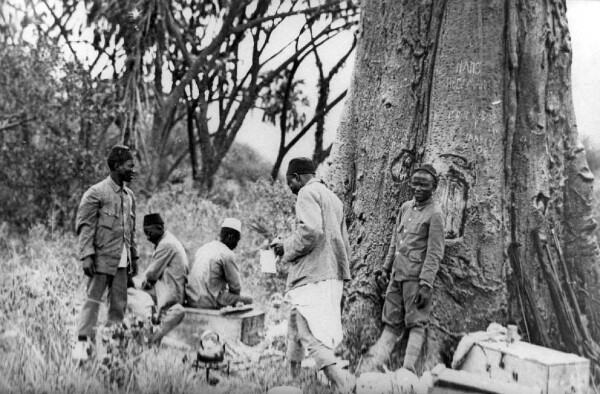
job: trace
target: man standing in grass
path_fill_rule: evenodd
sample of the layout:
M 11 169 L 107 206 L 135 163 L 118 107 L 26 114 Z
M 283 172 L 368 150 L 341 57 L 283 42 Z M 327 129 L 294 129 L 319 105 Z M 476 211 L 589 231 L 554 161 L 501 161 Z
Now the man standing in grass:
M 133 155 L 128 147 L 117 145 L 111 148 L 107 160 L 110 173 L 107 178 L 89 188 L 84 194 L 79 206 L 76 218 L 76 230 L 79 246 L 79 257 L 85 274 L 88 278 L 87 297 L 79 316 L 78 329 L 78 341 L 73 352 L 73 358 L 80 360 L 88 359 L 91 344 L 94 340 L 99 308 L 104 292 L 108 289 L 108 325 L 122 322 L 127 304 L 127 289 L 128 275 L 135 275 L 137 270 L 137 261 L 139 257 L 135 237 L 135 198 L 133 192 L 124 184 L 131 181 L 135 173 Z
M 442 209 L 433 199 L 433 193 L 437 187 L 438 179 L 437 173 L 433 166 L 426 163 L 415 170 L 411 178 L 411 185 L 415 198 L 404 203 L 400 208 L 388 251 L 379 280 L 381 286 L 388 284 L 382 316 L 384 329 L 378 341 L 371 347 L 359 366 L 358 372 L 367 372 L 376 370 L 389 360 L 393 347 L 407 329 L 409 334 L 403 365 L 408 370 L 415 372 L 415 364 L 419 356 L 424 339 L 424 327 L 428 322 L 431 309 L 431 290 L 444 253 L 445 242 L 444 233 L 445 224 Z
M 228 306 L 234 306 L 239 303 L 246 304 L 251 304 L 253 300 L 250 296 L 241 295 L 241 280 L 235 252 L 234 251 L 238 244 L 241 237 L 241 221 L 234 218 L 226 218 L 222 223 L 219 240 L 212 241 L 199 248 L 195 255 L 194 263 L 189 276 L 186 292 L 187 305 L 193 308 L 218 309 Z
M 185 315 L 183 306 L 186 277 L 188 270 L 188 259 L 184 248 L 178 239 L 170 232 L 165 230 L 164 221 L 158 212 L 144 216 L 143 228 L 148 241 L 155 245 L 155 250 L 149 265 L 138 277 L 133 278 L 135 289 L 129 289 L 130 307 L 135 313 L 144 318 L 152 317 L 152 307 L 155 307 L 157 317 L 159 325 L 158 329 L 150 340 L 150 343 L 159 344 L 164 336 L 180 324 Z
M 340 367 L 334 353 L 334 348 L 342 341 L 341 302 L 344 281 L 350 279 L 349 263 L 350 251 L 343 204 L 339 198 L 315 177 L 315 166 L 310 158 L 295 158 L 290 161 L 286 177 L 287 183 L 292 192 L 297 195 L 295 209 L 297 224 L 292 236 L 284 240 L 275 239 L 271 244 L 276 255 L 281 256 L 281 261 L 291 263 L 288 276 L 286 299 L 292 306 L 289 319 L 287 355 L 292 376 L 297 376 L 306 349 L 317 364 L 317 368 L 322 369 L 337 392 L 349 392 L 353 386 L 350 375 Z

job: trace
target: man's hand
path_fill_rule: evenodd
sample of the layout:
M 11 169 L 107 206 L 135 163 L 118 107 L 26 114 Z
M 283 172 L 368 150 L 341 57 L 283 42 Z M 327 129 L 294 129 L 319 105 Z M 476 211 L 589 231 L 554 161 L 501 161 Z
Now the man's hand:
M 430 304 L 431 298 L 431 289 L 429 286 L 421 284 L 419 289 L 414 302 L 417 308 L 421 309 L 425 307 Z
M 269 246 L 273 249 L 276 256 L 283 256 L 284 252 L 284 250 L 283 241 L 278 237 L 276 237 L 271 243 Z
M 387 287 L 389 283 L 390 279 L 390 273 L 387 271 L 383 269 L 375 271 L 375 277 L 376 283 L 380 289 L 381 290 L 385 290 Z
M 132 277 L 133 287 L 137 289 L 144 289 L 144 288 L 146 284 L 145 278 L 142 276 L 134 276 L 136 277 Z
M 84 258 L 82 262 L 84 274 L 89 277 L 93 277 L 95 274 L 96 270 L 96 266 L 94 256 L 91 255 Z

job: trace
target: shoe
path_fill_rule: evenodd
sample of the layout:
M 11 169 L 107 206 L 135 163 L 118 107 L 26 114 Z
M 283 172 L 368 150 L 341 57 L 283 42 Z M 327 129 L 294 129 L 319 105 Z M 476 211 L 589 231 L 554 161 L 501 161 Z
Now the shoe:
M 353 375 L 336 364 L 323 368 L 324 374 L 328 379 L 333 389 L 336 394 L 349 394 L 354 393 L 356 385 L 356 380 L 354 375 Z
M 72 358 L 76 361 L 83 362 L 88 360 L 91 354 L 91 344 L 87 341 L 77 341 L 74 348 L 72 352 Z

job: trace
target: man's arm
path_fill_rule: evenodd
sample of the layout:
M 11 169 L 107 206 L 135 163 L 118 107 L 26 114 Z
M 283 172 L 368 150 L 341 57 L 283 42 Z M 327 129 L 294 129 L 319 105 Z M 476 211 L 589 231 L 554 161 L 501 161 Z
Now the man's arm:
M 224 257 L 222 261 L 222 265 L 225 278 L 228 285 L 229 292 L 233 294 L 241 294 L 241 282 L 240 278 L 239 269 L 235 260 L 235 257 L 231 256 L 232 257 Z
M 441 261 L 443 257 L 445 245 L 444 232 L 445 227 L 444 218 L 441 212 L 433 212 L 429 226 L 429 231 L 427 245 L 427 252 L 419 278 L 421 284 L 425 284 L 432 288 Z
M 87 257 L 94 256 L 96 252 L 93 244 L 98 220 L 98 212 L 102 206 L 102 204 L 99 193 L 95 188 L 90 188 L 84 193 L 77 211 L 76 220 L 76 234 L 78 235 L 79 253 L 79 259 L 83 260 Z
M 322 209 L 318 201 L 318 194 L 311 190 L 305 190 L 303 187 L 298 194 L 298 198 L 296 204 L 296 213 L 299 223 L 292 235 L 283 242 L 284 252 L 283 261 L 293 262 L 300 257 L 310 253 L 316 245 L 319 239 L 323 237 L 323 232 Z
M 159 243 L 153 256 L 152 262 L 146 269 L 143 274 L 147 282 L 152 283 L 156 282 L 162 275 L 165 269 L 173 257 L 176 252 L 170 247 Z

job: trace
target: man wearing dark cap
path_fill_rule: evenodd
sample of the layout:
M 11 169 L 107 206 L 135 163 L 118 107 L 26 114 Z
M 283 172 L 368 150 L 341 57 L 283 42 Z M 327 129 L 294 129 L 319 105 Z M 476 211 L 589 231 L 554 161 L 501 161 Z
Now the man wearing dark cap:
M 353 383 L 349 374 L 341 368 L 339 361 L 334 355 L 334 349 L 341 341 L 343 335 L 341 321 L 341 301 L 344 281 L 350 279 L 349 263 L 350 253 L 343 204 L 339 198 L 315 177 L 315 167 L 311 159 L 305 158 L 295 158 L 290 161 L 286 176 L 288 186 L 297 197 L 295 208 L 296 218 L 296 226 L 292 235 L 284 240 L 275 239 L 271 245 L 284 262 L 290 263 L 287 281 L 286 301 L 292 305 L 289 319 L 287 355 L 292 375 L 296 377 L 306 349 L 316 362 L 318 369 L 322 369 L 337 392 L 348 392 L 352 390 Z
M 135 237 L 135 199 L 133 193 L 124 183 L 131 181 L 135 173 L 133 155 L 127 146 L 116 145 L 111 148 L 107 160 L 110 174 L 107 178 L 91 187 L 84 193 L 77 212 L 76 225 L 79 247 L 79 255 L 85 275 L 89 277 L 87 289 L 87 298 L 80 313 L 78 327 L 78 341 L 73 353 L 74 358 L 81 360 L 87 359 L 91 345 L 88 340 L 94 341 L 99 307 L 104 291 L 108 289 L 108 324 L 118 323 L 123 319 L 127 302 L 127 289 L 128 275 L 135 275 L 137 267 L 138 252 Z
M 218 309 L 228 306 L 234 306 L 238 304 L 250 304 L 254 301 L 250 296 L 241 294 L 242 286 L 235 250 L 241 237 L 241 220 L 234 218 L 225 218 L 221 226 L 219 240 L 214 240 L 204 245 L 197 250 L 192 268 L 188 278 L 188 285 L 186 289 L 186 299 L 188 306 L 195 308 Z
M 434 201 L 432 195 L 437 187 L 438 177 L 435 168 L 428 163 L 416 168 L 411 177 L 411 184 L 414 194 L 414 198 L 402 204 L 399 211 L 386 258 L 378 279 L 380 286 L 387 286 L 382 318 L 384 329 L 378 341 L 371 347 L 359 366 L 358 372 L 367 372 L 375 370 L 388 361 L 393 348 L 398 339 L 408 330 L 408 341 L 404 359 L 403 367 L 413 372 L 424 340 L 424 327 L 428 322 L 431 309 L 431 290 L 441 261 L 444 254 L 444 231 L 445 225 L 443 212 L 439 204 Z
M 133 279 L 135 287 L 128 290 L 130 309 L 140 317 L 147 318 L 152 316 L 152 307 L 155 308 L 160 325 L 151 339 L 151 343 L 159 344 L 164 336 L 180 324 L 186 314 L 183 307 L 184 291 L 188 269 L 187 255 L 184 248 L 178 239 L 170 232 L 165 230 L 164 221 L 158 213 L 145 215 L 143 225 L 144 233 L 149 241 L 155 245 L 155 250 L 148 266 L 141 274 Z

